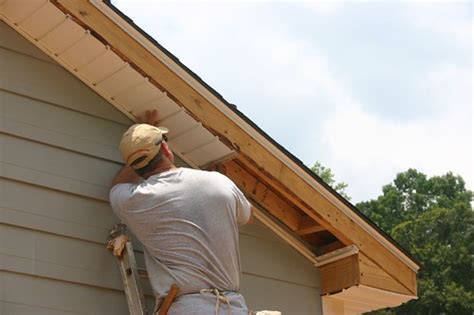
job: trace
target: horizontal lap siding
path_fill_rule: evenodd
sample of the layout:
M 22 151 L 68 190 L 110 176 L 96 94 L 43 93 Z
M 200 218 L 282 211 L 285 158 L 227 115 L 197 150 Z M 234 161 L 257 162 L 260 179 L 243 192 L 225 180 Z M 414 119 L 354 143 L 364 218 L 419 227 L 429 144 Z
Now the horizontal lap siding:
M 17 315 L 22 314 L 85 314 L 127 314 L 128 312 L 125 298 L 122 292 L 117 290 L 105 290 L 100 288 L 46 278 L 39 278 L 31 275 L 6 272 L 0 272 L 0 283 L 9 289 L 3 291 L 3 298 L 0 302 L 0 306 L 1 314 L 13 314 Z
M 243 274 L 242 291 L 247 302 L 253 310 L 279 310 L 285 315 L 321 314 L 319 296 L 319 289 L 306 287 L 293 283 L 251 275 Z
M 0 275 L 0 314 L 127 314 L 120 276 L 114 260 L 104 247 L 109 228 L 118 221 L 107 202 L 110 181 L 121 165 L 117 144 L 122 133 L 131 122 L 96 94 L 5 25 L 0 22 L 0 189 Z M 242 228 L 241 239 L 243 277 L 242 290 L 252 308 L 280 309 L 289 314 L 316 314 L 320 313 L 319 277 L 314 267 L 266 228 L 257 223 Z M 135 240 L 139 265 L 143 266 L 143 253 Z M 152 304 L 151 288 L 145 284 L 149 304 Z
M 0 271 L 0 314 L 128 314 L 121 278 L 115 261 L 104 245 L 110 227 L 118 221 L 107 202 L 109 185 L 114 174 L 120 167 L 120 157 L 116 146 L 122 133 L 130 123 L 128 119 L 66 71 L 6 26 L 0 23 L 0 66 L 2 79 L 0 83 L 0 185 L 1 189 L 0 208 Z M 137 253 L 139 262 L 143 262 L 142 253 Z M 150 295 L 152 290 L 146 284 L 146 292 Z M 152 304 L 153 300 L 149 295 L 147 303 Z
M 320 285 L 319 274 L 316 268 L 287 244 L 282 242 L 266 228 L 259 223 L 253 223 L 243 228 L 240 234 L 241 261 L 243 272 L 241 290 L 249 306 L 254 310 L 278 310 L 286 314 L 296 315 L 311 314 L 321 314 Z

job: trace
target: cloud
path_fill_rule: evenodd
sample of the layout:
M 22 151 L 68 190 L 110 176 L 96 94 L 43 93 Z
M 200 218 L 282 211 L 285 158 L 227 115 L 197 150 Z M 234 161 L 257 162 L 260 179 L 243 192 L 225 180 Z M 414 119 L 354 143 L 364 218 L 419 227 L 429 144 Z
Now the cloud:
M 327 150 L 326 157 L 334 166 L 335 171 L 350 183 L 348 191 L 354 196 L 356 201 L 375 198 L 378 193 L 374 188 L 379 188 L 393 180 L 396 173 L 404 171 L 410 168 L 415 168 L 429 175 L 440 175 L 450 171 L 462 175 L 467 182 L 468 186 L 472 188 L 473 181 L 472 122 L 472 113 L 467 106 L 463 110 L 451 111 L 447 109 L 441 114 L 426 120 L 422 118 L 416 121 L 396 122 L 389 120 L 384 120 L 364 110 L 360 107 L 340 107 L 327 118 L 323 126 L 321 136 L 324 142 L 324 146 Z
M 320 0 L 318 1 L 307 1 L 302 3 L 305 9 L 313 12 L 319 15 L 332 15 L 339 11 L 341 9 L 343 5 L 343 1 L 341 0 L 334 0 L 330 1 L 324 0 Z
M 430 106 L 432 110 L 435 109 L 438 115 L 455 110 L 465 112 L 472 109 L 468 101 L 472 101 L 472 84 L 473 82 L 471 69 L 448 63 L 440 63 L 432 66 L 432 68 L 416 80 L 416 87 L 420 93 L 424 93 L 429 95 Z
M 405 21 L 412 25 L 420 31 L 426 31 L 435 33 L 445 40 L 462 48 L 466 49 L 471 49 L 472 45 L 472 33 L 473 35 L 472 21 L 473 3 L 470 1 L 440 1 L 436 2 L 429 1 L 425 2 L 409 2 L 405 3 L 406 8 L 405 12 Z M 460 11 L 464 11 L 464 14 L 460 14 Z
M 292 103 L 292 109 L 297 110 L 316 105 L 313 100 L 317 100 L 324 103 L 339 104 L 343 105 L 354 103 L 350 96 L 346 94 L 337 75 L 331 67 L 331 62 L 325 55 L 324 50 L 312 43 L 302 40 L 273 36 L 255 43 L 253 49 L 267 52 L 260 55 L 257 54 L 260 63 L 268 63 L 273 68 L 275 72 L 273 76 L 266 76 L 263 78 L 268 84 L 263 87 L 272 98 L 283 106 L 287 106 Z M 264 51 L 264 47 L 272 47 Z

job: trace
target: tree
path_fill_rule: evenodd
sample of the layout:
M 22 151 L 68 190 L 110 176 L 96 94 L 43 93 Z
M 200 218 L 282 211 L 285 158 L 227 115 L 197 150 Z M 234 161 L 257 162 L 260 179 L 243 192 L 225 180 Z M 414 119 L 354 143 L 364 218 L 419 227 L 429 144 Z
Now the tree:
M 383 194 L 374 200 L 357 204 L 358 208 L 368 216 L 412 254 L 420 260 L 422 267 L 418 275 L 418 289 L 419 299 L 413 301 L 394 309 L 376 312 L 373 314 L 472 314 L 474 310 L 474 245 L 474 214 L 471 204 L 473 195 L 471 191 L 467 190 L 463 179 L 450 173 L 429 178 L 416 170 L 411 169 L 398 175 L 393 183 L 383 187 Z
M 322 165 L 320 162 L 315 162 L 315 164 L 310 168 L 312 172 L 313 172 L 321 178 L 324 182 L 330 186 L 340 194 L 340 195 L 349 200 L 351 199 L 348 195 L 345 190 L 348 186 L 348 184 L 344 182 L 342 182 L 336 183 L 334 176 L 331 169 Z

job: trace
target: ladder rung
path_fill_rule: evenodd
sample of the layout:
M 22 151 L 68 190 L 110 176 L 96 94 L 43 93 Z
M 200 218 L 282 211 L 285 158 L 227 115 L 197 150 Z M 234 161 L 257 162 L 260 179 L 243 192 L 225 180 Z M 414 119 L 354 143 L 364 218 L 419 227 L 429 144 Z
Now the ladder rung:
M 141 268 L 137 268 L 138 272 L 138 275 L 143 278 L 148 278 L 148 274 L 146 269 Z
M 147 276 L 146 270 L 138 269 L 131 241 L 129 239 L 125 244 L 124 251 L 121 257 L 116 256 L 123 282 L 125 294 L 127 299 L 130 315 L 148 315 L 147 306 L 146 308 L 144 293 L 140 281 L 140 277 Z M 126 226 L 123 224 L 116 224 L 110 232 L 108 243 L 120 236 L 128 236 Z

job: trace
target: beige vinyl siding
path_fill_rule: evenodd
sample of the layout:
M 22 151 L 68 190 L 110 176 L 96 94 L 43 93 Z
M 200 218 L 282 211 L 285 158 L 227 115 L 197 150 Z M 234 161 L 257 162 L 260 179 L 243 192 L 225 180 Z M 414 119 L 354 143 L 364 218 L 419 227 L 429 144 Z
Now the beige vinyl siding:
M 104 245 L 110 227 L 118 221 L 107 202 L 110 181 L 122 164 L 116 147 L 122 133 L 130 123 L 127 118 L 91 90 L 0 21 L 0 314 L 128 314 L 117 264 Z M 288 314 L 320 314 L 319 275 L 313 266 L 259 223 L 241 228 L 241 243 L 243 274 L 242 291 L 252 309 L 279 309 Z M 136 243 L 138 263 L 143 267 L 143 254 Z M 150 286 L 145 284 L 149 305 L 153 303 Z

